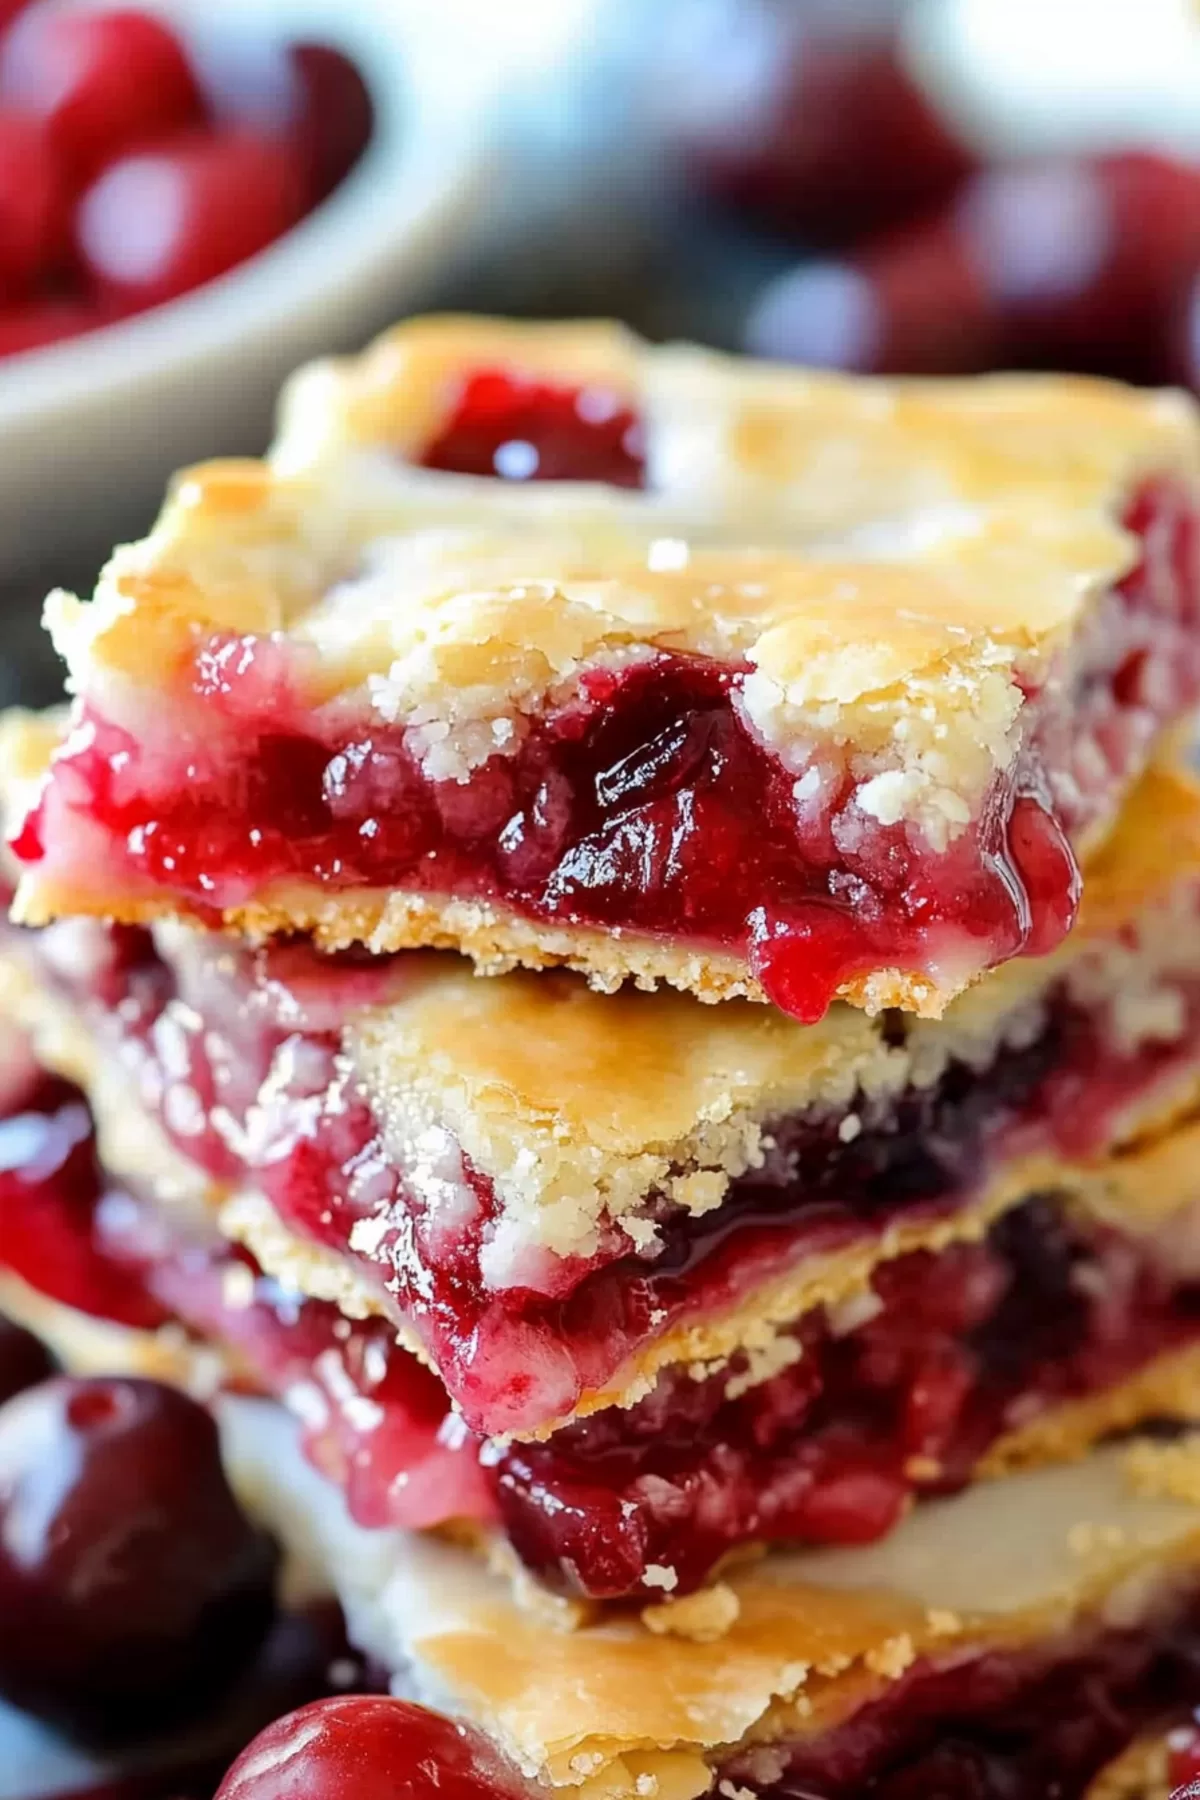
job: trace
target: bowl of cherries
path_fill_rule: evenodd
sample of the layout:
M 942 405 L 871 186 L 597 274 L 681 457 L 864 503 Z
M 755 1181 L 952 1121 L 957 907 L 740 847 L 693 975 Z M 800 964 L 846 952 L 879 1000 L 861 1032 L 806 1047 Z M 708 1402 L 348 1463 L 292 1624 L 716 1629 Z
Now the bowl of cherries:
M 420 6 L 356 0 L 48 0 L 0 0 L 0 538 L 0 575 L 63 567 L 63 554 L 95 554 L 143 523 L 170 469 L 200 456 L 260 447 L 280 379 L 307 355 L 352 344 L 420 298 L 466 225 L 484 161 L 479 116 L 427 79 L 429 19 Z

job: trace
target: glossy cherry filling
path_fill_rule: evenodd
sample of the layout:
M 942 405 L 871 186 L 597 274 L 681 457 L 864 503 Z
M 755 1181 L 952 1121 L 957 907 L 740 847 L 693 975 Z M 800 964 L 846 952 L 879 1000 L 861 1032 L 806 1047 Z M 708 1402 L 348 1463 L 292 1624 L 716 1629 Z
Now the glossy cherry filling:
M 28 939 L 46 974 L 89 1009 L 98 1033 L 120 1031 L 120 1051 L 134 1065 L 143 1101 L 156 1111 L 180 1150 L 223 1182 L 256 1189 L 294 1232 L 350 1260 L 394 1318 L 418 1334 L 470 1426 L 484 1434 L 529 1433 L 571 1414 L 583 1393 L 607 1386 L 635 1353 L 677 1322 L 728 1309 L 807 1257 L 835 1252 L 898 1221 L 961 1208 L 1009 1157 L 1050 1149 L 1074 1158 L 1104 1153 L 1114 1117 L 1194 1061 L 1200 1038 L 1200 979 L 1174 983 L 1178 1031 L 1129 1051 L 1111 1038 L 1102 1001 L 1094 1012 L 1053 988 L 1044 1001 L 1040 1029 L 996 1051 L 990 1064 L 951 1063 L 937 1082 L 884 1100 L 853 1102 L 857 1135 L 844 1134 L 845 1113 L 813 1108 L 772 1121 L 763 1165 L 734 1180 L 721 1206 L 699 1216 L 650 1193 L 644 1211 L 658 1226 L 658 1242 L 643 1253 L 613 1224 L 589 1259 L 533 1253 L 500 1285 L 489 1260 L 504 1211 L 490 1180 L 455 1153 L 432 1188 L 398 1164 L 385 1144 L 369 1098 L 340 1057 L 340 1029 L 354 1007 L 384 1005 L 403 991 L 412 958 L 320 957 L 300 943 L 252 955 L 198 933 L 170 946 L 169 967 L 141 934 L 71 924 Z
M 139 1276 L 105 1254 L 95 1233 L 80 1226 L 120 1200 L 119 1192 L 111 1190 L 98 1158 L 87 1101 L 75 1086 L 32 1067 L 18 1091 L 7 1093 L 0 1123 L 0 1263 L 69 1306 L 139 1329 L 155 1329 L 169 1314 L 149 1294 Z
M 1200 587 L 1195 506 L 1179 485 L 1163 478 L 1139 489 L 1124 517 L 1143 545 L 1140 562 L 1099 604 L 1055 681 L 1028 696 L 1021 751 L 958 837 L 936 852 L 900 823 L 884 824 L 857 800 L 863 776 L 850 748 L 821 742 L 802 773 L 769 752 L 745 722 L 738 697 L 747 669 L 672 652 L 582 673 L 574 697 L 532 724 L 511 755 L 494 755 L 462 781 L 429 777 L 401 726 L 363 718 L 345 700 L 314 707 L 304 697 L 318 674 L 301 646 L 266 637 L 212 637 L 201 643 L 157 730 L 132 729 L 89 703 L 14 847 L 25 862 L 81 856 L 70 880 L 112 892 L 165 890 L 209 920 L 281 881 L 306 881 L 328 891 L 401 889 L 493 902 L 548 925 L 593 927 L 694 944 L 748 961 L 774 1003 L 803 1020 L 818 1019 L 841 986 L 875 968 L 983 970 L 1016 955 L 1050 950 L 1073 922 L 1080 882 L 1071 843 L 1111 811 L 1159 729 L 1200 697 Z
M 1063 1402 L 1102 1393 L 1155 1357 L 1200 1337 L 1200 1284 L 1182 1282 L 1131 1241 L 1108 1229 L 1069 1223 L 1052 1201 L 1035 1199 L 1000 1220 L 982 1244 L 912 1254 L 878 1270 L 870 1293 L 831 1312 L 815 1310 L 779 1342 L 774 1374 L 754 1369 L 743 1356 L 705 1376 L 691 1367 L 669 1370 L 636 1407 L 611 1409 L 561 1429 L 544 1443 L 488 1445 L 465 1429 L 436 1377 L 398 1344 L 386 1320 L 348 1321 L 327 1303 L 301 1299 L 262 1275 L 244 1253 L 96 1180 L 91 1195 L 77 1182 L 62 1197 L 62 1217 L 97 1268 L 106 1265 L 141 1287 L 150 1302 L 232 1353 L 232 1366 L 284 1401 L 302 1422 L 306 1454 L 345 1491 L 352 1514 L 364 1525 L 420 1528 L 463 1519 L 501 1522 L 526 1565 L 552 1586 L 601 1599 L 643 1594 L 666 1580 L 677 1594 L 697 1587 L 724 1557 L 758 1541 L 861 1543 L 885 1535 L 914 1497 L 961 1487 L 998 1437 Z M 48 1296 L 79 1305 L 77 1285 L 61 1276 L 62 1228 L 37 1262 L 2 1243 L 0 1258 Z
M 639 418 L 615 392 L 601 386 L 582 388 L 531 379 L 509 369 L 486 369 L 471 374 L 462 381 L 440 429 L 420 453 L 419 462 L 430 469 L 516 481 L 537 480 L 593 481 L 632 489 L 643 486 L 644 466 Z
M 562 1428 L 545 1442 L 512 1444 L 496 1466 L 505 1526 L 523 1561 L 551 1585 L 602 1597 L 635 1592 L 666 1572 L 673 1592 L 694 1589 L 728 1553 L 756 1541 L 862 1544 L 887 1534 L 914 1498 L 960 1488 L 997 1440 L 1063 1402 L 1104 1393 L 1159 1354 L 1200 1337 L 1200 1282 L 1182 1282 L 1126 1237 L 1102 1228 L 1070 1224 L 1052 1199 L 1033 1199 L 1000 1220 L 983 1243 L 909 1255 L 878 1269 L 867 1297 L 808 1315 L 777 1346 L 796 1359 L 756 1385 L 745 1356 L 707 1375 L 691 1366 L 667 1371 L 647 1398 L 630 1409 L 610 1409 Z
M 1075 1631 L 1065 1642 L 1029 1650 L 1001 1650 L 943 1663 L 922 1660 L 834 1730 L 738 1752 L 721 1766 L 721 1791 L 746 1790 L 767 1800 L 1081 1800 L 1094 1776 L 1138 1736 L 1200 1698 L 1200 1599 L 1193 1593 L 1175 1600 L 1138 1625 L 1124 1629 L 1096 1627 Z

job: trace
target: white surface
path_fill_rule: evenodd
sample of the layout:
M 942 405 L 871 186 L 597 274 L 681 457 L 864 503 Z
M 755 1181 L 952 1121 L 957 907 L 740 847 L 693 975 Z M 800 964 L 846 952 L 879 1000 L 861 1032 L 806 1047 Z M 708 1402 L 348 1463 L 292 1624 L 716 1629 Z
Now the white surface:
M 1169 149 L 1188 157 L 1200 156 L 1200 10 L 1193 0 L 918 0 L 906 25 L 910 65 L 964 140 L 985 155 L 1037 155 L 1132 146 Z
M 372 88 L 377 115 L 375 137 L 359 166 L 324 206 L 252 262 L 176 303 L 69 343 L 0 362 L 0 578 L 35 568 L 52 576 L 71 547 L 99 550 L 142 523 L 171 469 L 197 457 L 257 447 L 265 435 L 277 386 L 294 364 L 326 349 L 352 347 L 411 305 L 420 305 L 433 281 L 482 223 L 502 181 L 491 134 L 497 97 L 512 75 L 536 71 L 527 43 L 519 36 L 508 55 L 462 0 L 235 0 L 221 0 L 222 30 L 234 18 L 251 51 L 265 33 L 332 43 L 356 60 Z M 213 0 L 149 0 L 155 9 L 202 34 L 214 17 Z

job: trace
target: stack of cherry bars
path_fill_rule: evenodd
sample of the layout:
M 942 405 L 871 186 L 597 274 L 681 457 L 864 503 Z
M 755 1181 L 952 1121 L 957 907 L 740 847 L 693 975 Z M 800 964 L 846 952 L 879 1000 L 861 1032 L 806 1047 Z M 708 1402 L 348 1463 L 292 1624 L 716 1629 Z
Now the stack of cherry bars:
M 0 967 L 11 1038 L 5 1105 L 28 1149 L 0 1179 L 0 1305 L 44 1334 L 68 1366 L 149 1369 L 212 1394 L 233 1482 L 269 1527 L 338 1593 L 355 1642 L 397 1685 L 484 1734 L 469 1781 L 451 1732 L 444 1781 L 591 1799 L 1034 1800 L 1166 1794 L 1170 1735 L 1200 1697 L 1200 1281 L 1200 788 L 1187 771 L 1184 727 L 1200 699 L 1200 420 L 1188 398 L 1057 376 L 887 382 L 773 368 L 685 347 L 649 349 L 614 327 L 436 319 L 401 326 L 358 360 L 314 366 L 293 381 L 270 457 L 185 472 L 149 538 L 117 552 L 90 603 L 55 594 L 46 618 L 70 672 L 71 712 L 5 722 L 4 797 L 20 879 Z M 287 1740 L 297 1769 L 343 1758 L 367 1800 L 381 1701 L 356 1748 L 345 1717 Z M 401 1706 L 392 1756 L 439 1757 Z M 277 1800 L 262 1756 L 228 1793 Z

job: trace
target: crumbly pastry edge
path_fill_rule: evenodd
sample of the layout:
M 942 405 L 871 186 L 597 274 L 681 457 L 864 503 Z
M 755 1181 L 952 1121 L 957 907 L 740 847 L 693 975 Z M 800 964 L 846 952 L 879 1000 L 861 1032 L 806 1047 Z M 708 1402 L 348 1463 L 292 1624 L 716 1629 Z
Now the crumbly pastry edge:
M 901 729 L 878 767 L 889 788 L 884 810 L 916 819 L 921 808 L 953 833 L 971 813 L 962 793 L 1011 758 L 1022 684 L 999 673 L 1027 660 L 1048 619 L 1074 620 L 1090 587 L 1115 578 L 1127 561 L 1128 540 L 1104 512 L 1114 493 L 1146 464 L 1200 471 L 1197 417 L 1182 395 L 1140 395 L 1112 384 L 1035 377 L 964 383 L 890 382 L 799 374 L 682 348 L 653 351 L 608 326 L 511 326 L 498 321 L 433 318 L 398 328 L 355 363 L 327 364 L 295 381 L 274 466 L 222 462 L 182 474 L 150 539 L 119 551 L 89 607 L 59 596 L 48 614 L 81 691 L 92 692 L 100 663 L 152 691 L 206 622 L 224 631 L 307 629 L 322 594 L 355 560 L 339 533 L 359 544 L 382 529 L 379 495 L 355 507 L 357 480 L 331 481 L 319 443 L 352 449 L 413 421 L 461 357 L 499 357 L 621 381 L 620 370 L 666 394 L 663 429 L 694 439 L 696 398 L 714 414 L 709 475 L 675 468 L 666 485 L 732 488 L 777 483 L 784 514 L 796 512 L 796 486 L 824 480 L 832 442 L 852 483 L 869 470 L 859 525 L 888 516 L 897 446 L 932 474 L 923 505 L 936 517 L 959 480 L 974 505 L 958 507 L 967 550 L 909 546 L 895 579 L 929 586 L 927 614 L 891 597 L 854 638 L 852 600 L 827 603 L 834 564 L 809 556 L 820 591 L 776 609 L 745 603 L 763 585 L 731 583 L 729 605 L 657 599 L 667 643 L 755 663 L 745 702 L 765 736 L 832 736 L 862 758 L 893 693 L 904 689 Z M 433 613 L 383 675 L 393 711 L 443 747 L 466 732 L 467 760 L 511 741 L 518 696 L 571 681 L 584 661 L 654 640 L 654 610 L 645 583 L 679 571 L 641 570 L 623 619 L 609 583 L 534 578 L 488 588 L 486 555 L 448 601 L 434 579 Z M 585 965 L 604 985 L 623 978 L 675 982 L 712 999 L 758 991 L 751 972 L 735 963 L 633 943 L 616 951 L 468 904 L 454 926 L 421 918 L 414 898 L 401 895 L 400 915 L 364 926 L 382 945 L 463 941 L 485 966 L 564 961 Z M 644 543 L 672 525 L 648 500 L 589 488 L 553 493 L 443 477 L 454 517 L 581 518 L 617 543 L 624 506 Z M 944 984 L 885 968 L 843 990 L 854 1003 L 936 1014 L 947 998 Z M 441 518 L 427 472 L 413 482 L 396 475 L 395 525 L 407 528 Z M 71 897 L 32 873 L 21 903 L 31 921 Z M 312 928 L 336 944 L 360 902 L 341 911 L 322 902 Z M 946 752 L 944 711 L 949 705 L 970 716 L 960 757 Z M 989 605 L 955 588 L 962 563 L 979 579 L 980 541 Z M 874 592 L 885 564 L 860 556 L 846 582 Z M 270 928 L 272 899 L 227 919 L 236 929 Z M 1013 425 L 1037 419 L 1064 453 L 1054 459 Z M 1038 575 L 1059 567 L 1062 604 L 1049 604 Z M 612 642 L 599 625 L 604 589 L 616 607 Z M 859 696 L 862 731 L 837 720 Z M 488 699 L 498 656 L 508 675 Z M 1053 504 L 1031 501 L 1040 480 Z M 752 507 L 742 533 L 761 526 Z
M 375 1535 L 372 1543 L 330 1515 L 312 1522 L 340 1586 L 358 1639 L 388 1667 L 406 1660 L 418 1678 L 418 1697 L 455 1708 L 482 1726 L 532 1774 L 579 1792 L 656 1793 L 634 1779 L 627 1760 L 649 1751 L 679 1759 L 703 1791 L 730 1751 L 821 1732 L 883 1691 L 922 1655 L 967 1645 L 1024 1648 L 1094 1619 L 1133 1623 L 1194 1578 L 1200 1551 L 1200 1515 L 1191 1499 L 1148 1490 L 1127 1475 L 1128 1448 L 1111 1447 L 1067 1468 L 1015 1477 L 1005 1488 L 983 1486 L 913 1513 L 885 1543 L 864 1550 L 775 1557 L 730 1574 L 717 1603 L 729 1626 L 720 1637 L 665 1628 L 661 1613 L 652 1620 L 609 1612 L 568 1633 L 552 1614 L 524 1612 L 505 1584 L 453 1549 Z M 990 1542 L 1017 1509 L 1020 1568 L 988 1567 Z
M 941 1219 L 895 1219 L 881 1232 L 787 1271 L 723 1314 L 679 1323 L 634 1354 L 603 1388 L 583 1395 L 570 1417 L 638 1402 L 663 1369 L 679 1363 L 714 1372 L 740 1352 L 749 1352 L 752 1366 L 769 1372 L 781 1331 L 814 1306 L 854 1303 L 881 1264 L 915 1250 L 939 1250 L 954 1242 L 979 1240 L 995 1219 L 1034 1192 L 1056 1191 L 1084 1213 L 1140 1233 L 1181 1231 L 1181 1244 L 1195 1236 L 1189 1213 L 1200 1196 L 1200 1128 L 1194 1118 L 1200 1098 L 1200 1069 L 1186 1068 L 1166 1087 L 1157 1089 L 1124 1114 L 1119 1148 L 1103 1162 L 1073 1162 L 1048 1152 L 1016 1159 L 1001 1167 L 972 1202 Z M 335 1303 L 349 1316 L 390 1315 L 406 1348 L 425 1358 L 416 1335 L 396 1321 L 383 1287 L 372 1284 L 343 1256 L 303 1241 L 284 1226 L 265 1200 L 251 1189 L 226 1197 L 175 1149 L 139 1104 L 120 1061 L 104 1054 L 95 1034 L 70 1005 L 36 978 L 20 955 L 0 956 L 0 999 L 51 1067 L 82 1085 L 93 1101 L 101 1148 L 116 1173 L 144 1179 L 148 1167 L 162 1196 L 210 1211 L 224 1203 L 220 1221 L 226 1234 L 248 1246 L 268 1272 L 295 1290 Z M 544 1436 L 567 1421 L 556 1417 L 531 1435 Z

